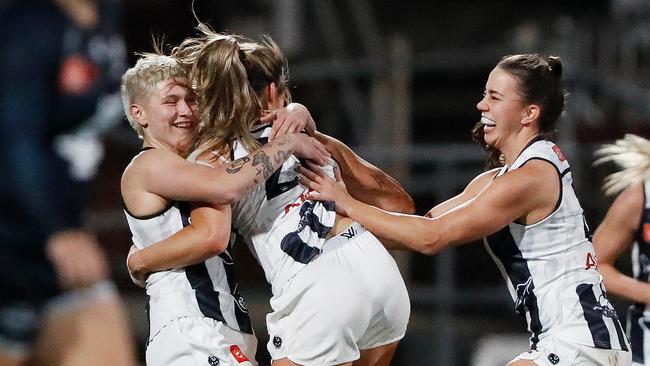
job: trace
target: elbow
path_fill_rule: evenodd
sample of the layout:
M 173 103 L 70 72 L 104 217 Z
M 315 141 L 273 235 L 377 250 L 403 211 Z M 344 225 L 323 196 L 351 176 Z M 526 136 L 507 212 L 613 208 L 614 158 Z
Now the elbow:
M 215 231 L 208 233 L 204 236 L 205 240 L 205 251 L 207 255 L 214 256 L 218 255 L 222 253 L 227 249 L 230 239 L 229 231 L 225 230 L 215 230 Z
M 439 237 L 428 237 L 426 236 L 421 239 L 416 248 L 420 253 L 430 256 L 438 253 L 443 247 L 443 245 L 441 245 L 441 241 Z
M 414 214 L 416 213 L 416 209 L 415 204 L 413 200 L 410 196 L 408 196 L 401 200 L 402 207 L 400 212 L 407 214 Z
M 423 254 L 430 256 L 436 254 L 438 251 L 433 243 L 421 243 L 418 247 L 418 251 Z
M 396 212 L 406 214 L 415 214 L 416 210 L 414 201 L 410 196 L 406 195 L 404 196 L 388 198 L 384 199 L 383 202 L 379 203 L 377 206 L 387 211 Z
M 211 203 L 218 204 L 233 204 L 244 196 L 245 192 L 245 188 L 241 187 L 231 187 L 226 184 L 220 184 L 215 194 Z

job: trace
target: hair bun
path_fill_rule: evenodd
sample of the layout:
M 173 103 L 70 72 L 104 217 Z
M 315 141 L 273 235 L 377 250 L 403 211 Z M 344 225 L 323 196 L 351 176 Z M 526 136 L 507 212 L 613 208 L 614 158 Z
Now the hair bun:
M 549 66 L 549 70 L 552 75 L 559 79 L 562 75 L 562 64 L 559 57 L 555 56 L 548 56 L 546 60 Z

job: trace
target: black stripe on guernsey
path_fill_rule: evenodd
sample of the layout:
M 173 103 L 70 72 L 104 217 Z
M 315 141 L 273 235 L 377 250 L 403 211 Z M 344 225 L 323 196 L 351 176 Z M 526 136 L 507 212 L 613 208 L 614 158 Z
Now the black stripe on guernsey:
M 576 292 L 580 300 L 581 305 L 583 309 L 583 314 L 589 328 L 595 347 L 603 349 L 611 349 L 611 342 L 609 332 L 603 319 L 603 308 L 596 299 L 593 289 L 593 284 L 581 284 L 576 287 Z
M 508 277 L 516 291 L 517 297 L 515 305 L 515 311 L 526 321 L 526 312 L 528 312 L 530 317 L 530 323 L 527 325 L 532 333 L 531 339 L 532 347 L 534 349 L 538 341 L 538 337 L 542 330 L 537 299 L 534 293 L 534 284 L 530 270 L 527 261 L 523 256 L 510 232 L 508 225 L 496 233 L 487 237 L 487 241 L 490 248 L 494 254 L 502 263 Z
M 241 331 L 251 334 L 253 333 L 251 321 L 248 314 L 248 308 L 243 298 L 238 291 L 238 286 L 235 279 L 234 266 L 234 260 L 231 254 L 234 242 L 234 240 L 231 240 L 226 250 L 219 255 L 223 262 L 226 277 L 231 293 L 235 300 L 234 309 L 236 318 Z
M 640 364 L 644 364 L 645 355 L 644 354 L 644 331 L 641 325 L 645 305 L 641 304 L 632 304 L 628 310 L 627 325 L 631 342 L 632 354 L 632 361 Z M 646 327 L 650 326 L 650 324 L 645 323 Z
M 567 174 L 570 172 L 571 172 L 571 168 L 568 168 L 564 170 L 560 175 L 561 179 L 562 178 Z
M 227 322 L 223 315 L 219 298 L 219 292 L 215 291 L 205 262 L 185 267 L 185 274 L 194 290 L 198 306 L 204 316 L 209 317 L 227 324 Z M 179 209 L 184 227 L 190 224 L 189 218 L 191 213 L 191 204 L 188 202 L 178 202 L 177 206 Z M 238 324 L 241 331 L 252 334 L 252 328 L 250 324 L 250 318 L 246 322 Z M 224 266 L 226 269 L 226 274 L 229 278 L 228 282 L 231 283 L 230 279 L 232 272 L 228 272 L 228 265 L 224 262 Z M 232 266 L 232 258 L 229 256 L 228 263 Z M 238 309 L 237 303 L 234 308 Z M 237 318 L 239 323 L 239 316 Z
M 314 206 L 318 203 L 316 202 L 307 202 L 301 206 L 300 215 L 305 221 L 307 226 L 317 233 L 319 238 L 324 238 L 327 234 L 331 228 L 322 224 L 318 216 L 313 213 Z
M 313 214 L 313 209 L 317 202 L 308 201 L 303 204 L 300 210 L 300 221 L 297 230 L 286 235 L 281 242 L 281 249 L 296 261 L 300 263 L 307 264 L 317 257 L 321 253 L 320 249 L 309 245 L 300 238 L 299 233 L 303 231 L 305 227 L 309 227 L 312 231 L 316 232 L 319 238 L 324 238 L 331 228 L 322 224 L 317 215 Z
M 281 172 L 282 168 L 275 171 L 265 182 L 265 187 L 266 197 L 268 201 L 291 189 L 297 186 L 298 182 L 297 177 L 289 182 L 279 183 L 279 179 Z M 268 138 L 264 137 L 265 138 L 258 138 L 257 141 L 262 145 L 268 144 Z M 260 128 L 263 129 L 268 126 L 265 126 Z

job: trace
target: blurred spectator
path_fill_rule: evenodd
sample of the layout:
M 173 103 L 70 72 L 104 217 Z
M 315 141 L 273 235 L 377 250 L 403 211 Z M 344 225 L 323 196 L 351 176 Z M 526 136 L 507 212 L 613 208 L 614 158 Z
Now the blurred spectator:
M 94 235 L 82 228 L 81 215 L 88 192 L 88 187 L 103 154 L 97 135 L 120 120 L 119 79 L 125 67 L 124 43 L 120 34 L 119 5 L 116 1 L 70 0 L 29 0 L 13 2 L 3 7 L 0 23 L 3 52 L 0 58 L 0 168 L 4 173 L 0 185 L 0 251 L 0 365 L 20 365 L 28 361 L 40 364 L 73 365 L 135 365 L 133 346 L 120 299 L 110 278 L 107 260 Z

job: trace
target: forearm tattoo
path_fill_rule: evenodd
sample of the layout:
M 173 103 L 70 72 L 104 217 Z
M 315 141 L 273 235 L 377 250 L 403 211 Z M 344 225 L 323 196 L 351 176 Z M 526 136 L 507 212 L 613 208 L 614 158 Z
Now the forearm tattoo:
M 232 162 L 226 169 L 226 172 L 230 174 L 234 174 L 240 171 L 242 168 L 250 159 L 248 156 L 246 156 Z
M 252 165 L 254 166 L 261 165 L 258 169 L 258 175 L 261 171 L 264 181 L 271 176 L 274 170 L 269 156 L 262 150 L 254 154 Z
M 280 150 L 275 154 L 274 161 L 277 164 L 281 164 L 287 160 L 291 154 L 291 152 L 289 151 Z

